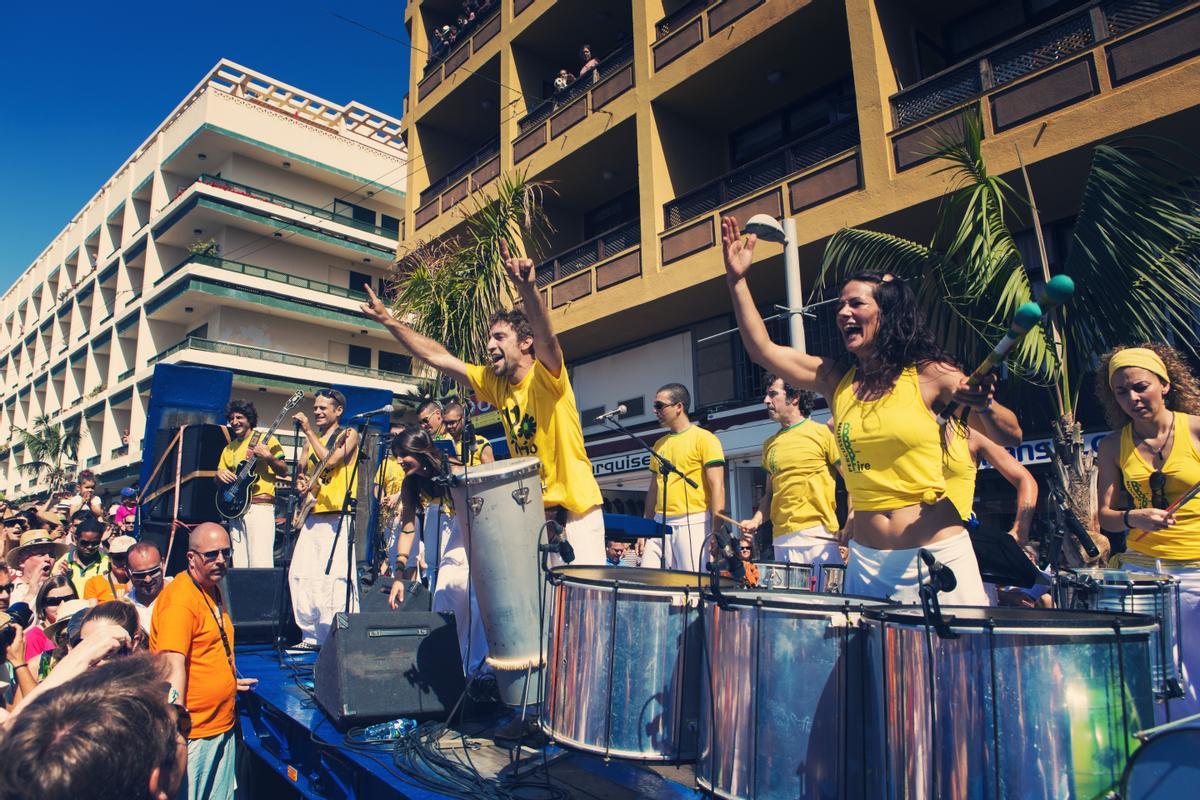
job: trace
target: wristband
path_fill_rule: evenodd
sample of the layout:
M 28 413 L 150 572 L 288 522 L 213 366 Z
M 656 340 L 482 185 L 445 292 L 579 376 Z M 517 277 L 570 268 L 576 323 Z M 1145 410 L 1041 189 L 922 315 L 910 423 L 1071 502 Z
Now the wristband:
M 14 672 L 22 668 L 28 668 L 28 663 L 24 662 L 20 664 L 13 664 L 10 662 Z
M 1131 529 L 1131 526 L 1129 522 L 1129 514 L 1132 509 L 1128 509 L 1123 512 L 1123 523 L 1126 529 Z

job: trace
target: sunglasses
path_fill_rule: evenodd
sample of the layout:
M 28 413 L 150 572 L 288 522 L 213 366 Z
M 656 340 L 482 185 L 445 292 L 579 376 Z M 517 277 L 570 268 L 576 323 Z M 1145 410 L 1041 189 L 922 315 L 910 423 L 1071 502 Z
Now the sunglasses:
M 47 596 L 43 601 L 44 606 L 56 606 L 67 600 L 74 599 L 72 595 L 61 595 L 59 596 Z
M 233 552 L 231 547 L 217 549 L 206 551 L 200 551 L 193 549 L 188 551 L 199 555 L 205 562 L 214 562 L 220 555 L 226 562 L 231 561 Z
M 678 404 L 677 402 L 669 403 L 664 403 L 660 401 L 656 401 L 652 404 L 655 411 L 660 411 L 668 407 L 673 406 Z
M 142 571 L 129 571 L 133 580 L 146 580 L 151 579 L 162 573 L 162 567 L 154 567 L 150 569 Z
M 1155 470 L 1149 477 L 1148 483 L 1151 490 L 1152 502 L 1153 507 L 1157 509 L 1167 509 L 1170 504 L 1167 499 L 1165 491 L 1166 481 L 1166 475 L 1160 470 Z
M 79 549 L 91 550 L 99 547 L 101 543 L 99 540 L 94 541 L 82 540 L 78 540 L 75 546 Z
M 741 552 L 751 552 L 752 548 L 747 546 L 743 547 L 740 547 L 739 550 Z
M 192 728 L 192 722 L 188 710 L 183 706 L 177 703 L 170 704 L 174 714 L 176 729 L 181 737 L 186 740 L 190 735 Z

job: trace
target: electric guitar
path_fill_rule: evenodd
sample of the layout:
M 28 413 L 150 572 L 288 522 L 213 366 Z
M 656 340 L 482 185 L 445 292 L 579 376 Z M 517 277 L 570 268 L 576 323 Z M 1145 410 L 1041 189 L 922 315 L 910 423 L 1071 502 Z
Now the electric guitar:
M 235 480 L 218 491 L 216 498 L 216 507 L 222 517 L 231 520 L 241 518 L 248 509 L 252 499 L 253 487 L 257 480 L 255 470 L 259 457 L 252 452 L 254 447 L 261 441 L 269 441 L 286 414 L 297 405 L 304 395 L 303 390 L 297 390 L 284 405 L 266 435 L 260 437 L 257 431 L 253 432 L 247 448 L 247 456 L 237 467 Z
M 328 447 L 326 455 L 309 470 L 305 473 L 309 480 L 309 486 L 306 492 L 301 493 L 292 521 L 293 530 L 297 530 L 301 527 L 316 504 L 318 494 L 323 483 L 322 476 L 328 462 L 334 451 L 341 447 L 351 428 L 341 428 L 334 440 Z

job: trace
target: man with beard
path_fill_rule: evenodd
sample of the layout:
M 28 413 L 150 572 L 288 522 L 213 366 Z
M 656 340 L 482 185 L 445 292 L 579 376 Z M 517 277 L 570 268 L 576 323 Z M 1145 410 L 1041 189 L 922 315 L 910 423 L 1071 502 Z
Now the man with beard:
M 242 461 L 253 455 L 258 457 L 254 470 L 255 481 L 251 493 L 251 503 L 241 518 L 230 520 L 230 532 L 234 553 L 233 568 L 247 567 L 268 568 L 274 566 L 275 514 L 276 480 L 288 474 L 283 447 L 274 436 L 262 442 L 256 430 L 258 415 L 254 405 L 245 401 L 234 399 L 227 404 L 225 412 L 232 439 L 222 451 L 214 480 L 222 486 L 234 483 L 237 478 L 237 470 Z
M 443 414 L 444 429 L 454 443 L 456 452 L 461 457 L 463 450 L 464 421 L 465 411 L 463 405 L 457 402 L 450 402 L 445 407 Z M 492 446 L 485 437 L 475 435 L 470 448 L 469 459 L 465 466 L 469 467 L 494 462 L 495 458 Z
M 187 569 L 160 593 L 153 612 L 150 637 L 151 651 L 165 654 L 172 699 L 187 707 L 192 723 L 188 738 L 187 799 L 233 800 L 235 784 L 235 747 L 234 736 L 236 692 L 248 690 L 257 681 L 237 678 L 233 653 L 234 629 L 218 585 L 232 563 L 232 548 L 229 534 L 217 523 L 201 523 L 191 531 L 188 542 Z

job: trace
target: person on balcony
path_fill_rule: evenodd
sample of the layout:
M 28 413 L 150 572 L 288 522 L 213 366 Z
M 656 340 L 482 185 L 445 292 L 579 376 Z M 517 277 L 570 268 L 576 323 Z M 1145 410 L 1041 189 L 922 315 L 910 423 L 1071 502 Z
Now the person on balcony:
M 579 78 L 582 79 L 587 75 L 591 80 L 595 80 L 595 76 L 589 76 L 589 73 L 593 71 L 598 65 L 598 61 L 593 55 L 589 44 L 584 44 L 579 52 L 583 63 L 579 73 Z

